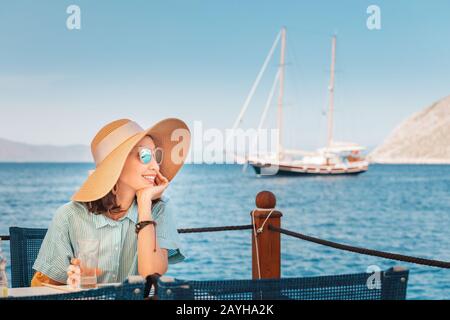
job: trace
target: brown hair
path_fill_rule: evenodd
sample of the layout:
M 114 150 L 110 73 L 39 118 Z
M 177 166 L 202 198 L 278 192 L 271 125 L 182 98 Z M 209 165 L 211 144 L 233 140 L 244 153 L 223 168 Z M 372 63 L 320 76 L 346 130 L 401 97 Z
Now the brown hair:
M 87 202 L 80 202 L 85 205 L 89 212 L 97 215 L 101 214 L 112 213 L 112 214 L 120 212 L 121 210 L 120 206 L 117 204 L 117 200 L 114 189 L 117 186 L 113 186 L 115 187 L 107 194 L 103 197 L 99 199 L 93 201 Z M 162 200 L 159 198 L 152 202 L 152 206 Z
M 86 202 L 82 202 L 87 208 L 90 213 L 97 214 L 116 213 L 120 211 L 121 207 L 117 204 L 117 200 L 114 189 L 117 186 L 113 186 L 115 187 L 111 190 L 103 197 L 99 199 L 92 201 Z

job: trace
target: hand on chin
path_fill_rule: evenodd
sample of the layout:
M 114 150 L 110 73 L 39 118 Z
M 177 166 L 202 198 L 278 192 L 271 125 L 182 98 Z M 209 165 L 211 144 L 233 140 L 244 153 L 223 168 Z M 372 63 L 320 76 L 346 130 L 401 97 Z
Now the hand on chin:
M 166 188 L 168 187 L 169 183 L 168 179 L 163 176 L 160 172 L 157 172 L 157 174 L 153 185 L 149 184 L 145 187 L 141 189 L 136 192 L 138 203 L 143 203 L 142 201 L 146 202 L 144 203 L 148 203 L 151 201 L 161 198 L 162 195 Z

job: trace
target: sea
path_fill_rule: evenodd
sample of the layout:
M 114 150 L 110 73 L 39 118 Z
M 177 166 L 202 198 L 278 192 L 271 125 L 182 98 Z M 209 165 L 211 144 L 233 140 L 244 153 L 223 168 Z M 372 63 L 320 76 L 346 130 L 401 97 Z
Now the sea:
M 276 176 L 257 177 L 251 167 L 246 168 L 239 165 L 228 165 L 186 164 L 172 182 L 166 192 L 173 204 L 178 228 L 189 228 L 236 225 L 247 225 L 251 223 L 251 212 L 255 207 L 255 195 L 264 189 L 273 192 L 277 200 L 277 210 L 282 212 L 281 224 L 283 228 L 308 235 L 349 245 L 450 262 L 450 166 L 440 165 L 371 165 L 366 173 L 354 176 L 310 177 Z M 0 235 L 7 235 L 10 226 L 47 228 L 57 208 L 67 202 L 88 175 L 88 170 L 94 168 L 92 163 L 0 163 Z M 368 268 L 378 267 L 383 270 L 399 265 L 410 269 L 408 284 L 407 299 L 450 299 L 450 270 L 395 261 L 342 251 L 283 235 L 281 239 L 281 277 L 303 277 L 367 272 Z M 196 280 L 251 279 L 251 230 L 221 232 L 180 234 L 181 242 L 187 257 L 182 263 L 170 265 L 167 275 L 182 279 Z M 7 272 L 10 280 L 9 241 L 3 241 L 2 246 L 4 254 L 8 260 Z

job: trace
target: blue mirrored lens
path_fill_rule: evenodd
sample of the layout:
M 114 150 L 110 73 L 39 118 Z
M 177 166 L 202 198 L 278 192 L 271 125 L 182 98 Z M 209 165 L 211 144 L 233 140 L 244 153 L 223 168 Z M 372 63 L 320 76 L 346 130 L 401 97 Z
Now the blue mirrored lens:
M 140 159 L 142 163 L 147 164 L 152 160 L 152 154 L 150 150 L 148 149 L 143 149 L 139 151 L 139 153 Z

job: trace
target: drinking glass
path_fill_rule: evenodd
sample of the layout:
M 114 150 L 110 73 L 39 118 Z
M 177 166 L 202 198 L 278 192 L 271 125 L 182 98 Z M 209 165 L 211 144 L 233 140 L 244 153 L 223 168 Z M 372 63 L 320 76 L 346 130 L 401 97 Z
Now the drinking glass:
M 78 240 L 78 259 L 80 259 L 80 266 L 81 270 L 80 279 L 80 286 L 82 289 L 97 288 L 97 274 L 99 250 L 99 240 L 95 239 L 87 239 L 83 240 Z

